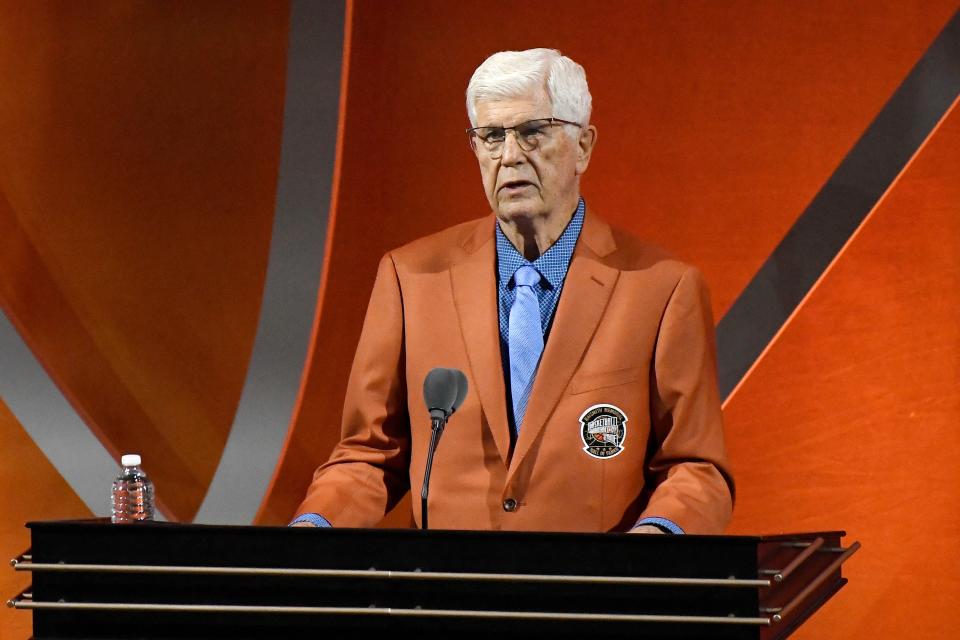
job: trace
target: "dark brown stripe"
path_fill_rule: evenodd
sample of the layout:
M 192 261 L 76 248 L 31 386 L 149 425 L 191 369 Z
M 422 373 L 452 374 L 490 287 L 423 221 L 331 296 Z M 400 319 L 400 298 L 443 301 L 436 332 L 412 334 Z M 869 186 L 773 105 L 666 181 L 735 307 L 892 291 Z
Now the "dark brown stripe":
M 722 397 L 726 399 L 867 216 L 931 133 L 960 93 L 960 15 L 959 11 L 950 20 L 887 103 L 718 324 L 717 333 L 719 380 Z

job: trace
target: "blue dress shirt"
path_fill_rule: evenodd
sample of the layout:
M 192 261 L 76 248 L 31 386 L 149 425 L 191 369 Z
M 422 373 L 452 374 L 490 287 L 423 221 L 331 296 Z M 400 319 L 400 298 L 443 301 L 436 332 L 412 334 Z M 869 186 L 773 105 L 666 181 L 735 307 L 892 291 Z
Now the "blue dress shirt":
M 541 282 L 533 287 L 538 297 L 541 324 L 545 347 L 555 311 L 577 241 L 584 222 L 585 204 L 581 197 L 575 212 L 563 233 L 551 247 L 532 262 L 528 261 L 513 245 L 501 230 L 499 223 L 495 223 L 499 328 L 502 364 L 507 396 L 507 413 L 512 437 L 516 436 L 516 429 L 510 385 L 509 338 L 509 314 L 516 297 L 514 275 L 518 269 L 524 266 L 531 266 L 542 276 Z

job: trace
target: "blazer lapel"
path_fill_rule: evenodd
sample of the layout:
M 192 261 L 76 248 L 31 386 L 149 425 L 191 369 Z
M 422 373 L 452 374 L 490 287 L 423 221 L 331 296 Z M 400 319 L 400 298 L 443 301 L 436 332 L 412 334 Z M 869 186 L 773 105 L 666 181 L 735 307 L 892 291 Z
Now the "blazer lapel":
M 616 249 L 609 225 L 588 212 L 563 287 L 548 341 L 540 362 L 510 468 L 508 483 L 544 427 L 580 362 L 602 317 L 619 275 L 619 270 L 604 264 L 599 260 Z
M 506 398 L 501 357 L 495 269 L 494 216 L 489 216 L 480 222 L 462 244 L 468 256 L 450 269 L 454 301 L 477 392 L 498 450 L 505 467 L 508 461 L 510 446 L 509 428 L 506 410 Z

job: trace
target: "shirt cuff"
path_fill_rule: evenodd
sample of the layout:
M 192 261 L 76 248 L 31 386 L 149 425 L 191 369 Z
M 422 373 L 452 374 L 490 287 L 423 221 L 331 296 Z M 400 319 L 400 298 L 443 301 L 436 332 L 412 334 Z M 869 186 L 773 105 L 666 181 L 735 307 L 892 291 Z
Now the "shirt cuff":
M 668 533 L 679 535 L 683 535 L 685 533 L 680 526 L 668 519 L 659 517 L 648 517 L 642 519 L 635 524 L 634 528 L 643 525 L 651 525 L 661 529 Z
M 331 528 L 332 524 L 325 518 L 319 514 L 311 513 L 306 513 L 297 516 L 290 524 L 291 525 L 302 522 L 308 522 L 317 527 L 326 528 Z

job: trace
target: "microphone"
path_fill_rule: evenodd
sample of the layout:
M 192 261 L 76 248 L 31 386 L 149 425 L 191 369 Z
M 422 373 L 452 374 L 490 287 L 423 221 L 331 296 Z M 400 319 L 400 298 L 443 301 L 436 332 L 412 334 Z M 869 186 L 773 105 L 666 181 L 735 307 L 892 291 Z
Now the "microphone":
M 457 402 L 460 381 L 458 374 L 463 375 L 461 371 L 444 368 L 434 368 L 429 372 L 424 381 L 423 395 L 425 403 L 432 418 L 446 420 L 452 413 Z
M 457 369 L 441 368 L 434 368 L 427 375 L 424 381 L 423 395 L 426 406 L 431 417 L 432 429 L 421 494 L 421 513 L 422 527 L 425 531 L 428 527 L 428 518 L 427 507 L 430 478 L 435 451 L 448 419 L 462 404 L 466 397 L 468 388 L 467 378 L 463 372 Z

